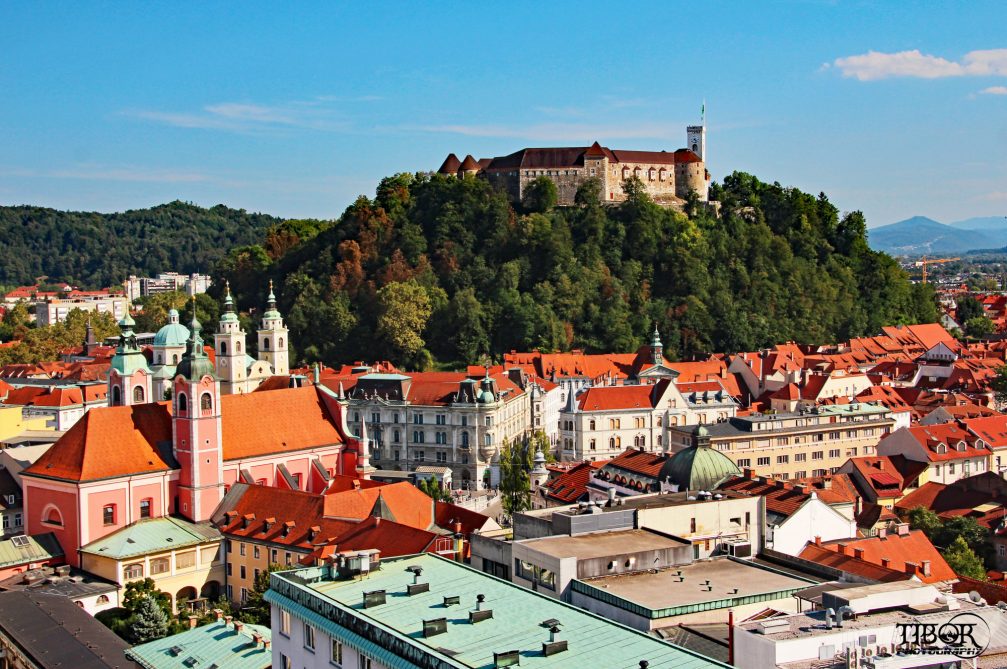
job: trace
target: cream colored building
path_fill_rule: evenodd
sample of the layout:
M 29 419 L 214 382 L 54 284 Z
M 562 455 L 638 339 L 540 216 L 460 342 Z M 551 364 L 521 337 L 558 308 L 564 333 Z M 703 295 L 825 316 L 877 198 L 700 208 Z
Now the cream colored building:
M 155 582 L 156 588 L 170 596 L 174 611 L 180 611 L 187 601 L 200 598 L 215 599 L 222 594 L 225 580 L 224 563 L 221 548 L 222 539 L 218 531 L 208 524 L 197 524 L 173 517 L 141 520 L 85 546 L 80 549 L 82 569 L 124 586 L 131 581 L 151 577 Z
M 762 475 L 784 480 L 835 473 L 849 458 L 874 454 L 879 441 L 891 431 L 895 423 L 891 410 L 877 404 L 850 404 L 845 405 L 816 407 L 806 411 L 794 413 L 754 414 L 709 425 L 670 428 L 671 447 L 676 452 L 702 441 L 729 457 L 741 468 L 751 467 Z

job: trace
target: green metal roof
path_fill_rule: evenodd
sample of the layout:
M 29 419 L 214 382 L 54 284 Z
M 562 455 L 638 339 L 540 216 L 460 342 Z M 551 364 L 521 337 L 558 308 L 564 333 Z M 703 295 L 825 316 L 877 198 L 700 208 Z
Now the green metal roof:
M 354 646 L 355 638 L 370 642 L 380 638 L 384 652 L 379 660 L 391 667 L 414 667 L 418 652 L 437 660 L 442 667 L 493 667 L 495 652 L 520 651 L 520 667 L 638 669 L 640 660 L 648 660 L 651 669 L 717 667 L 727 666 L 575 607 L 432 554 L 382 561 L 380 568 L 357 580 L 317 579 L 324 573 L 318 568 L 272 574 L 267 599 Z M 542 643 L 549 640 L 549 630 L 541 624 L 552 619 L 559 621 L 561 631 L 557 639 L 568 641 L 568 650 L 545 657 Z M 407 568 L 415 566 L 422 567 L 421 583 L 429 583 L 429 591 L 408 596 L 405 587 L 414 580 Z M 424 639 L 422 621 L 447 617 L 447 631 Z M 475 609 L 476 595 L 485 595 L 483 610 L 492 610 L 492 619 L 470 624 L 469 613 Z M 384 589 L 388 603 L 363 609 L 363 593 Z M 445 607 L 444 597 L 459 596 L 460 604 Z
M 83 552 L 118 560 L 130 557 L 196 545 L 220 539 L 220 533 L 210 525 L 196 524 L 179 518 L 168 517 L 140 520 L 79 549 Z
M 0 541 L 0 569 L 12 566 L 25 564 L 31 562 L 43 562 L 53 558 L 63 556 L 64 552 L 52 532 L 40 535 L 12 537 Z
M 664 464 L 659 475 L 659 480 L 663 481 L 667 480 L 683 489 L 694 490 L 711 490 L 728 477 L 741 474 L 741 471 L 733 461 L 722 453 L 705 445 L 689 447 L 677 453 Z
M 265 669 L 271 666 L 271 650 L 267 650 L 262 644 L 253 645 L 252 633 L 259 633 L 266 641 L 270 640 L 270 628 L 246 623 L 241 632 L 236 632 L 233 625 L 220 621 L 136 646 L 125 651 L 126 657 L 147 669 L 180 669 L 205 668 L 212 665 L 222 669 Z M 195 658 L 196 664 L 186 664 Z

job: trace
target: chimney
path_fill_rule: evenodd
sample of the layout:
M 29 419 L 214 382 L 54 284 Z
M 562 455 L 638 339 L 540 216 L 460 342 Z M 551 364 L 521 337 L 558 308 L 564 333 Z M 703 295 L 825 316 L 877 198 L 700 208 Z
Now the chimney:
M 904 572 L 910 575 L 915 575 L 920 572 L 918 566 L 916 563 L 908 561 L 904 563 Z
M 901 523 L 896 526 L 897 532 L 899 536 L 907 536 L 909 533 L 909 524 L 905 523 Z
M 225 616 L 224 619 L 225 625 L 229 625 L 233 622 L 233 617 L 231 616 Z
M 816 546 L 821 546 L 822 544 L 821 536 L 815 536 L 814 538 L 814 542 Z
M 886 540 L 888 531 L 887 528 L 882 528 L 878 530 L 878 535 L 879 539 L 884 540 Z
M 837 546 L 837 553 L 844 555 L 851 555 L 848 551 L 848 545 L 845 543 L 839 543 Z
M 921 563 L 922 571 L 923 575 L 928 577 L 931 576 L 931 560 L 922 560 Z
M 188 618 L 189 625 L 189 629 L 194 629 L 197 625 L 198 620 L 198 616 L 192 615 L 191 614 Z
M 794 484 L 794 490 L 801 494 L 806 494 L 808 491 L 806 484 L 800 483 L 798 484 Z
M 239 621 L 235 621 L 233 624 L 235 633 L 240 633 L 243 627 L 243 623 Z
M 272 642 L 269 640 L 263 640 L 263 649 L 267 651 L 267 653 Z
M 353 489 L 355 490 L 359 490 L 361 486 L 360 483 L 359 479 L 355 479 L 352 481 L 353 485 Z
M 864 549 L 860 548 L 854 548 L 854 557 L 858 559 L 863 560 L 864 558 Z
M 890 559 L 886 557 L 882 557 L 881 560 L 881 566 L 885 568 L 890 568 L 890 563 L 891 563 Z
M 257 632 L 253 632 L 252 637 L 253 644 L 257 647 L 258 645 L 262 640 L 262 636 L 261 634 Z
M 832 486 L 832 477 L 824 477 L 821 482 L 821 486 L 823 490 L 830 490 Z
M 748 480 L 753 480 L 755 477 L 755 470 L 750 467 L 745 467 L 743 471 L 744 478 Z
M 217 622 L 219 622 L 223 620 L 223 610 L 218 608 L 214 609 L 213 610 L 214 615 L 215 614 Z

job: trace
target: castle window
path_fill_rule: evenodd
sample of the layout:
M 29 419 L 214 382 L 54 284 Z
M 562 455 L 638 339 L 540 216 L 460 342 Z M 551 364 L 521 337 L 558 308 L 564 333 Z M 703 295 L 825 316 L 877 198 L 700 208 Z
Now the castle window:
M 651 182 L 655 180 L 655 169 L 651 167 L 648 171 L 648 178 Z
M 187 396 L 183 393 L 178 393 L 177 405 L 178 413 L 183 416 L 186 414 L 188 409 L 187 404 Z
M 201 395 L 200 402 L 201 410 L 204 412 L 212 411 L 212 396 L 208 393 L 204 393 Z
M 595 168 L 591 168 L 590 171 L 590 176 L 594 177 L 595 175 L 596 177 L 596 170 Z
M 142 386 L 136 386 L 133 390 L 133 400 L 134 404 L 141 404 L 145 402 L 144 389 Z
M 112 406 L 118 406 L 122 404 L 121 395 L 121 390 L 118 386 L 114 386 L 112 390 Z

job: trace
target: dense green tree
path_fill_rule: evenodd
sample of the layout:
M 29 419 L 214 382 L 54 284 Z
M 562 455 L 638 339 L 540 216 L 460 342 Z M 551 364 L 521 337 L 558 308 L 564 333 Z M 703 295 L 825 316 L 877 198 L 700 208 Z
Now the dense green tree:
M 971 319 L 985 316 L 986 314 L 981 302 L 977 298 L 967 295 L 956 300 L 956 316 L 959 323 L 963 325 Z
M 421 479 L 417 485 L 417 488 L 436 501 L 451 501 L 451 495 L 449 491 L 444 488 L 436 478 L 430 477 L 431 478 Z
M 1002 366 L 997 369 L 996 376 L 990 381 L 990 385 L 994 392 L 996 401 L 1002 405 L 1007 403 L 1007 366 Z
M 377 295 L 380 311 L 376 326 L 376 334 L 387 347 L 390 355 L 394 361 L 404 364 L 416 364 L 425 344 L 422 334 L 432 311 L 429 295 L 423 287 L 414 282 L 406 283 L 390 283 L 378 291 Z
M 983 561 L 969 546 L 965 539 L 959 535 L 948 548 L 943 551 L 943 557 L 956 574 L 983 581 L 987 580 L 987 573 Z
M 553 209 L 556 205 L 558 201 L 558 191 L 554 181 L 548 177 L 540 176 L 535 179 L 525 187 L 522 204 L 526 210 L 530 212 L 545 213 Z
M 268 627 L 270 623 L 270 606 L 264 597 L 269 588 L 270 574 L 275 571 L 279 571 L 289 567 L 273 563 L 265 569 L 258 572 L 254 579 L 252 588 L 248 591 L 248 596 L 241 609 L 240 618 L 243 622 L 261 625 Z
M 943 523 L 937 514 L 927 508 L 922 506 L 918 506 L 910 510 L 907 517 L 911 529 L 916 530 L 922 530 L 931 541 L 935 542 L 943 528 Z
M 501 448 L 499 457 L 500 477 L 499 487 L 502 494 L 502 506 L 507 515 L 512 516 L 530 508 L 531 502 L 531 492 L 529 472 L 531 468 L 531 462 L 528 450 L 528 444 L 517 441 L 512 443 L 505 442 Z
M 179 312 L 180 322 L 186 325 L 192 320 L 192 297 L 181 291 L 170 291 L 139 298 L 133 302 L 140 309 L 135 318 L 136 323 L 134 330 L 138 332 L 156 332 L 167 323 L 169 310 L 175 309 Z M 215 331 L 220 312 L 220 304 L 209 295 L 204 293 L 195 296 L 196 315 L 202 326 L 204 340 L 208 334 Z
M 141 644 L 162 638 L 168 634 L 170 621 L 168 616 L 152 595 L 143 595 L 136 604 L 134 611 L 127 624 L 129 639 L 136 644 Z
M 989 317 L 985 316 L 979 316 L 968 320 L 963 324 L 965 329 L 965 334 L 971 337 L 985 337 L 994 333 L 996 329 L 995 325 Z

